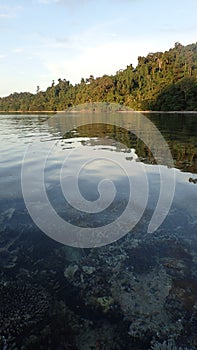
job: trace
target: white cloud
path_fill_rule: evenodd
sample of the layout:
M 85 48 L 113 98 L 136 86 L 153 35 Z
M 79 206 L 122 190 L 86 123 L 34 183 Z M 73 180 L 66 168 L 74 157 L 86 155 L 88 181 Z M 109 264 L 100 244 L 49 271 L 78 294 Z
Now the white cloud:
M 37 0 L 38 3 L 43 4 L 53 4 L 64 5 L 71 9 L 75 8 L 79 6 L 82 6 L 89 3 L 92 3 L 92 0 Z M 126 3 L 132 2 L 143 1 L 141 0 L 121 0 L 124 2 L 128 2 Z M 111 4 L 115 3 L 119 4 L 119 0 L 108 0 Z
M 37 0 L 38 3 L 46 5 L 53 4 L 58 4 L 58 0 Z
M 49 4 L 54 1 L 52 0 L 53 1 L 49 0 L 38 0 L 38 3 L 45 4 Z
M 0 13 L 0 18 L 4 19 L 14 17 L 10 14 L 6 13 Z
M 19 54 L 23 52 L 25 50 L 22 48 L 16 48 L 12 50 L 14 52 L 12 53 L 16 53 Z
M 79 0 L 81 1 L 77 0 L 55 0 L 55 2 L 59 4 L 63 4 L 69 6 L 82 5 L 82 4 L 90 2 L 90 0 Z
M 74 83 L 79 82 L 82 77 L 87 78 L 91 73 L 96 77 L 101 76 L 105 74 L 115 74 L 119 69 L 123 69 L 131 63 L 136 64 L 138 54 L 147 54 L 146 49 L 141 49 L 147 47 L 141 43 L 126 41 L 125 42 L 121 41 L 122 42 L 110 42 L 94 47 L 88 48 L 79 54 L 74 57 L 65 59 L 57 62 L 55 61 L 48 61 L 44 63 L 49 72 L 56 78 L 60 77 L 64 77 Z
M 71 83 L 79 83 L 82 77 L 87 78 L 92 74 L 95 77 L 99 77 L 105 74 L 109 75 L 114 74 L 121 69 L 125 69 L 127 65 L 132 64 L 136 67 L 138 56 L 146 56 L 149 52 L 164 51 L 170 48 L 170 43 L 161 34 L 154 38 L 149 39 L 148 37 L 127 37 L 123 39 L 120 36 L 113 33 L 113 39 L 112 35 L 100 29 L 101 30 L 95 31 L 99 28 L 91 28 L 87 33 L 83 32 L 80 37 L 70 37 L 68 41 L 65 41 L 65 46 L 61 47 L 54 41 L 47 43 L 53 45 L 53 51 L 51 51 L 51 46 L 49 45 L 44 52 L 39 53 L 44 69 L 48 71 L 48 76 L 54 79 L 65 78 L 71 81 Z
M 56 3 L 67 5 L 71 6 L 72 5 L 80 5 L 86 3 L 90 3 L 93 1 L 91 0 L 52 0 L 53 1 Z M 139 1 L 141 0 L 122 0 L 122 2 L 134 2 Z M 119 3 L 119 0 L 107 0 L 111 3 Z M 41 1 L 45 1 L 45 0 L 40 0 Z M 46 0 L 47 1 L 51 1 L 50 0 Z
M 22 7 L 20 6 L 13 6 L 1 5 L 0 8 L 0 19 L 10 19 L 16 17 L 18 14 L 22 9 Z

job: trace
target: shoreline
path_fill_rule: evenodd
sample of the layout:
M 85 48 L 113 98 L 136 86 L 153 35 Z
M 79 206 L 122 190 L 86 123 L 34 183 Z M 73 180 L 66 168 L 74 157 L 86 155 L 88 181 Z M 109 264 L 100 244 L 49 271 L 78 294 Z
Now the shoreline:
M 53 111 L 49 111 L 45 110 L 47 111 L 0 111 L 0 115 L 3 114 L 53 114 L 80 113 L 86 113 L 93 112 L 93 113 L 104 112 L 98 110 L 93 111 L 89 110 L 83 110 L 79 111 L 75 110 Z M 150 114 L 148 113 L 154 114 L 158 114 L 156 113 L 163 114 L 197 114 L 197 110 L 195 111 L 158 111 L 146 110 L 142 111 L 134 110 L 114 110 L 116 111 L 103 111 L 105 112 L 110 113 L 110 112 L 131 113 L 143 113 Z

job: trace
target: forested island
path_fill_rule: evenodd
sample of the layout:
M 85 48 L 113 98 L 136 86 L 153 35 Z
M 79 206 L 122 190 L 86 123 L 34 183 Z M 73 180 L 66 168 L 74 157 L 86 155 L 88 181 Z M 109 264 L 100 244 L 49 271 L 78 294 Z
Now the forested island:
M 58 79 L 58 83 L 53 82 L 45 91 L 41 91 L 39 85 L 35 94 L 27 92 L 15 93 L 0 99 L 0 111 L 4 112 L 15 111 L 62 111 L 77 105 L 89 102 L 103 102 L 116 103 L 127 106 L 135 110 L 170 111 L 197 111 L 197 43 L 184 46 L 177 42 L 174 47 L 168 51 L 162 52 L 150 53 L 145 57 L 138 57 L 138 64 L 135 69 L 132 64 L 128 65 L 126 69 L 120 70 L 114 75 L 106 75 L 96 78 L 92 75 L 87 78 L 82 78 L 80 83 L 73 85 L 65 79 Z

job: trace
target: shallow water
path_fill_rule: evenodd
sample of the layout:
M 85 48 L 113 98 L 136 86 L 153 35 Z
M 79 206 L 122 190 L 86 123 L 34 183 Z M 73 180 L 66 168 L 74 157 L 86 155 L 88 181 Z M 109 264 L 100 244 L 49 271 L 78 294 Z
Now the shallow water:
M 194 349 L 197 344 L 195 322 L 197 318 L 196 248 L 197 216 L 197 114 L 151 114 L 147 116 L 160 131 L 169 147 L 173 158 L 173 166 L 167 166 L 165 154 L 161 156 L 157 164 L 148 146 L 131 131 L 142 128 L 141 124 L 135 127 L 136 119 L 129 114 L 123 117 L 122 127 L 109 125 L 108 115 L 93 115 L 78 126 L 69 127 L 72 115 L 0 115 L 1 162 L 0 177 L 0 264 L 1 279 L 0 284 L 2 298 L 0 304 L 0 342 L 11 349 L 15 342 L 15 348 L 33 349 L 36 347 L 46 349 L 126 349 L 128 345 L 134 349 L 149 349 L 154 342 L 162 342 L 172 338 L 180 346 L 184 345 Z M 123 213 L 130 199 L 130 194 L 135 197 L 135 204 L 131 213 L 134 222 L 140 212 L 139 218 L 130 232 L 116 236 L 114 232 L 109 232 L 112 244 L 103 247 L 87 249 L 68 247 L 49 238 L 42 230 L 43 225 L 49 229 L 54 239 L 57 226 L 51 228 L 51 217 L 43 208 L 45 204 L 40 195 L 42 168 L 44 168 L 44 184 L 48 200 L 60 218 L 80 228 L 98 228 L 111 224 Z M 153 216 L 159 197 L 162 175 L 166 185 L 163 196 L 167 198 L 172 197 L 172 203 L 157 230 L 151 234 L 147 233 L 150 221 Z M 76 175 L 78 171 L 79 188 L 83 197 L 77 199 L 72 187 L 71 176 Z M 27 201 L 34 207 L 39 215 L 40 229 L 27 211 Z M 23 181 L 28 178 L 29 193 L 25 203 L 23 190 Z M 145 129 L 142 133 L 152 146 L 152 131 Z M 104 179 L 108 179 L 101 194 L 102 203 L 99 202 L 99 185 Z M 13 294 L 18 295 L 18 303 L 10 299 L 5 309 L 5 300 Z M 23 302 L 27 298 L 32 306 L 24 312 Z M 17 313 L 20 313 L 21 327 L 17 326 Z M 25 177 L 21 181 L 22 165 L 25 170 Z M 176 186 L 174 193 L 169 192 L 173 189 L 173 180 Z M 57 335 L 52 335 L 55 326 Z M 36 304 L 41 306 L 37 312 Z M 110 243 L 104 237 L 104 243 Z

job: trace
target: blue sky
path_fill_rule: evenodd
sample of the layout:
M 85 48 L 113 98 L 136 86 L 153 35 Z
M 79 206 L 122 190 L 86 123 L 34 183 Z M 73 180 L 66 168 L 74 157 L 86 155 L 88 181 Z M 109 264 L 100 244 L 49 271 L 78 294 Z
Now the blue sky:
M 53 79 L 57 82 L 58 78 L 66 79 L 73 83 L 80 82 L 82 77 L 86 78 L 91 74 L 96 77 L 105 74 L 114 74 L 117 70 L 126 68 L 130 63 L 136 65 L 138 55 L 146 55 L 150 52 L 168 50 L 178 41 L 185 45 L 197 41 L 197 0 L 191 0 L 184 1 L 172 0 L 159 1 L 155 0 L 41 0 L 0 0 L 0 96 L 4 96 L 16 91 L 26 91 L 35 92 L 38 84 L 43 91 L 50 85 Z

